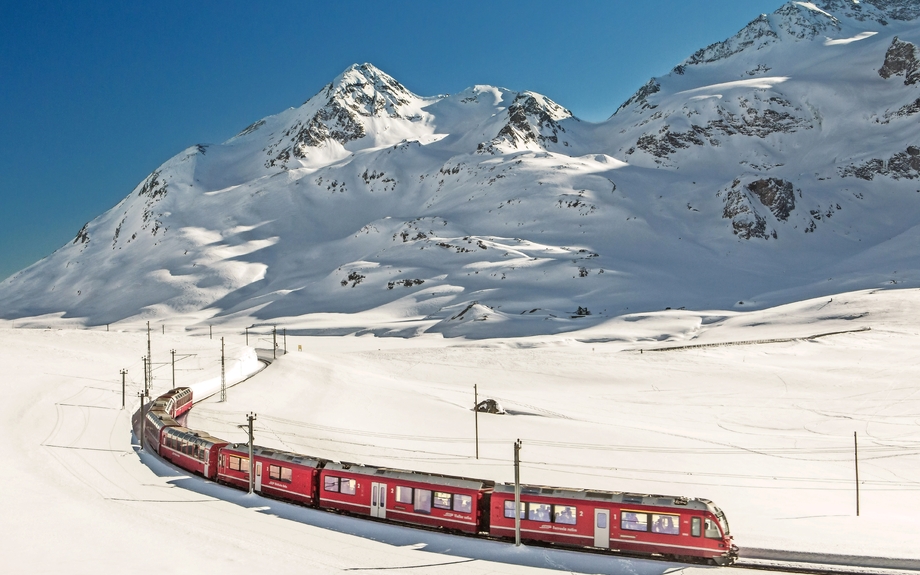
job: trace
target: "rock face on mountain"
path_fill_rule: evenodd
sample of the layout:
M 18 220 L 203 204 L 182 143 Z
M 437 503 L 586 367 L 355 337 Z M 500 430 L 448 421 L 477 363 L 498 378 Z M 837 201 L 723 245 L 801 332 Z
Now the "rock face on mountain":
M 307 330 L 360 331 L 406 335 L 427 331 L 475 337 L 562 331 L 621 314 L 663 308 L 761 306 L 843 290 L 920 284 L 920 143 L 917 139 L 920 5 L 906 0 L 788 2 L 773 13 L 759 16 L 733 37 L 697 51 L 666 75 L 649 80 L 604 123 L 585 123 L 543 95 L 478 85 L 450 96 L 420 97 L 371 64 L 353 65 L 302 105 L 257 121 L 224 144 L 187 148 L 148 176 L 121 203 L 84 226 L 65 247 L 0 284 L 0 316 L 8 318 L 59 313 L 93 324 L 145 317 L 171 317 L 171 321 L 243 324 L 281 322 Z

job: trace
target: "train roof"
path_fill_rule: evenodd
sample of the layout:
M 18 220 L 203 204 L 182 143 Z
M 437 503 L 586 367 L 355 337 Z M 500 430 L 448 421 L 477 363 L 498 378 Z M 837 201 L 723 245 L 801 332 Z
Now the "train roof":
M 493 481 L 437 474 L 370 466 L 345 462 L 328 462 L 325 466 L 325 470 L 332 471 L 342 471 L 364 475 L 399 480 L 430 483 L 445 487 L 451 487 L 474 490 L 480 490 L 484 488 L 491 488 L 495 485 Z
M 147 420 L 159 428 L 168 426 L 171 427 L 179 427 L 180 425 L 169 413 L 164 410 L 154 408 L 150 408 L 146 413 Z
M 521 485 L 521 495 L 540 495 L 540 496 L 624 504 L 629 504 L 714 511 L 714 507 L 711 501 L 704 499 L 622 492 L 552 487 L 547 486 Z M 495 485 L 494 493 L 514 493 L 514 484 L 504 483 Z
M 176 426 L 174 427 L 168 427 L 166 433 L 170 435 L 176 435 L 188 441 L 193 441 L 198 443 L 223 444 L 229 443 L 227 441 L 210 435 L 207 432 L 195 430 L 180 426 Z
M 282 450 L 271 449 L 256 445 L 252 447 L 254 457 L 263 457 L 280 461 L 284 461 L 296 464 L 314 467 L 318 467 L 327 460 L 304 455 Z M 248 443 L 233 443 L 225 447 L 244 454 L 248 457 L 249 447 Z

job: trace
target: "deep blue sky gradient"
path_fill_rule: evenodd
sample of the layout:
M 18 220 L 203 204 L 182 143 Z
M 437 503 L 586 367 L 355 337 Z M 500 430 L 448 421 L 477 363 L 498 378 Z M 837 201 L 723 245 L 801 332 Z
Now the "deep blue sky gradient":
M 223 142 L 257 119 L 303 103 L 352 63 L 371 62 L 421 96 L 454 93 L 477 83 L 541 92 L 586 121 L 602 121 L 652 76 L 662 75 L 698 49 L 731 36 L 759 14 L 776 10 L 783 0 L 460 1 L 248 2 L 237 1 L 87 2 L 19 2 L 0 0 L 0 280 L 31 264 L 73 239 L 82 225 L 115 205 L 157 166 L 191 144 Z

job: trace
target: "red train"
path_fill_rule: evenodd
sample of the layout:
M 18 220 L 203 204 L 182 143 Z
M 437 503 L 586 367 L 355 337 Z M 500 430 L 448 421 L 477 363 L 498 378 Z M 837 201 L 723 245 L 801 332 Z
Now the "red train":
M 254 490 L 263 495 L 308 506 L 461 533 L 505 539 L 514 539 L 514 486 L 485 480 L 401 470 L 330 461 L 299 454 L 253 446 Z M 523 541 L 547 543 L 566 547 L 603 549 L 639 555 L 659 556 L 687 562 L 707 561 L 719 565 L 730 565 L 739 557 L 724 513 L 709 500 L 680 497 L 522 485 L 520 500 L 521 536 Z M 180 425 L 175 419 L 192 407 L 192 390 L 181 387 L 158 398 L 148 407 L 144 437 L 160 456 L 191 472 L 231 486 L 248 489 L 251 467 L 248 444 L 234 444 Z

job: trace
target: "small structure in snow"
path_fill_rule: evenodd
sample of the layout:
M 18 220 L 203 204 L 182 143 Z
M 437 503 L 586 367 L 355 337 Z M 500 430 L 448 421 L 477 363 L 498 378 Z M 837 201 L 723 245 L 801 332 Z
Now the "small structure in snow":
M 476 411 L 484 413 L 499 414 L 505 414 L 506 412 L 498 401 L 488 398 L 490 399 L 485 399 L 479 402 L 476 407 Z

